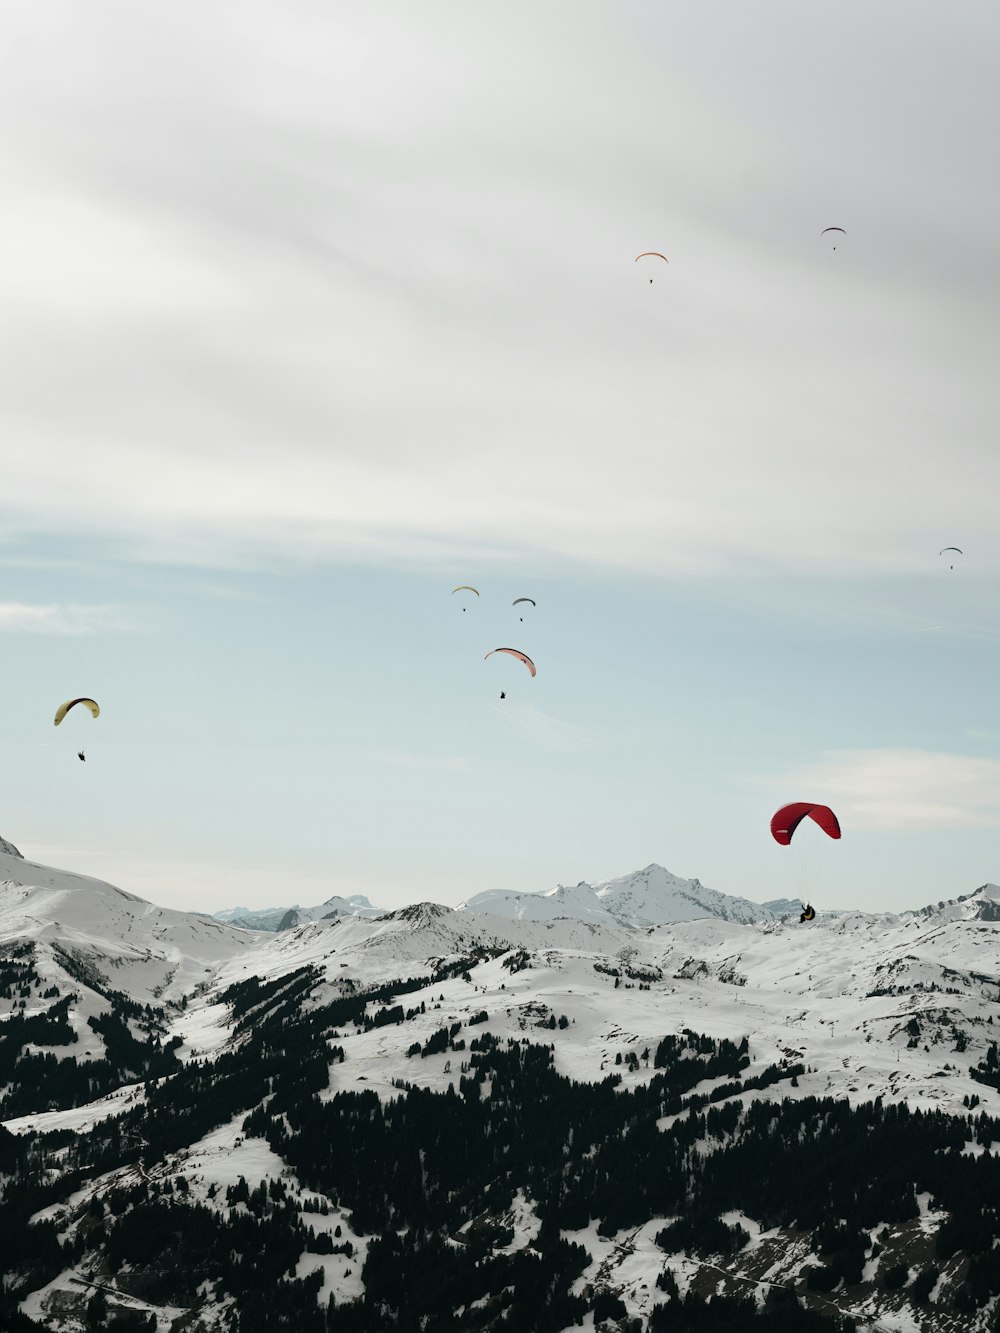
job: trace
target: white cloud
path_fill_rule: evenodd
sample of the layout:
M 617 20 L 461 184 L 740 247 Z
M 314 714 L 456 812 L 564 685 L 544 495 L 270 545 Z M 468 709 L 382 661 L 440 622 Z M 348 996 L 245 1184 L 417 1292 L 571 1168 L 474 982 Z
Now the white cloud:
M 101 632 L 139 632 L 149 628 L 149 620 L 145 613 L 111 604 L 100 605 L 47 603 L 43 604 L 0 602 L 0 632 L 27 633 L 46 633 L 64 635 L 80 635 Z
M 889 749 L 848 749 L 829 752 L 821 762 L 782 774 L 782 789 L 799 792 L 828 804 L 838 812 L 843 826 L 888 830 L 934 830 L 970 827 L 1000 827 L 1000 761 L 988 758 L 907 748 Z
M 509 699 L 501 703 L 498 699 L 493 702 L 494 712 L 530 741 L 549 751 L 572 752 L 593 748 L 594 739 L 582 728 L 546 713 L 532 704 Z
M 0 19 L 0 139 L 11 195 L 0 256 L 0 336 L 5 346 L 3 505 L 20 527 L 115 537 L 145 552 L 222 564 L 255 549 L 318 556 L 439 558 L 444 551 L 530 550 L 650 572 L 753 568 L 913 569 L 947 537 L 977 533 L 978 566 L 1000 563 L 991 499 L 1000 485 L 1000 454 L 995 450 L 996 252 L 983 220 L 996 215 L 996 178 L 987 171 L 994 73 L 980 57 L 987 29 L 968 19 L 949 35 L 962 96 L 925 97 L 937 23 L 933 8 L 912 6 L 904 54 L 891 21 L 851 4 L 784 13 L 782 42 L 732 4 L 725 19 L 641 4 L 626 24 L 596 6 L 510 5 L 500 26 L 491 10 L 432 2 L 420 10 L 305 6 L 277 14 L 255 4 L 226 8 L 193 46 L 183 10 L 163 9 L 154 24 L 125 5 L 105 4 L 64 53 L 52 47 L 53 12 L 72 22 L 72 8 L 60 2 Z M 631 263 L 639 248 L 664 248 L 671 266 L 651 284 Z M 835 255 L 818 231 L 835 213 L 850 233 Z M 808 87 L 790 53 L 809 40 Z M 849 108 L 841 97 L 845 59 L 855 71 Z

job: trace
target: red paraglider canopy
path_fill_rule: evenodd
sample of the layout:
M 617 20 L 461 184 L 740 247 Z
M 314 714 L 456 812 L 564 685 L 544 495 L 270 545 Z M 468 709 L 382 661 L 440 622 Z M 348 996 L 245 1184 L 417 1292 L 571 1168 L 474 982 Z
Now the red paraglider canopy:
M 513 656 L 525 664 L 529 671 L 532 677 L 536 677 L 536 669 L 532 660 L 519 650 L 507 647 L 503 647 L 493 650 L 484 657 L 484 660 L 495 653 L 505 653 Z
M 783 806 L 773 815 L 770 826 L 772 835 L 780 845 L 789 845 L 796 828 L 806 816 L 811 817 L 827 835 L 834 839 L 841 838 L 841 829 L 836 814 L 827 806 L 804 802 L 797 802 Z

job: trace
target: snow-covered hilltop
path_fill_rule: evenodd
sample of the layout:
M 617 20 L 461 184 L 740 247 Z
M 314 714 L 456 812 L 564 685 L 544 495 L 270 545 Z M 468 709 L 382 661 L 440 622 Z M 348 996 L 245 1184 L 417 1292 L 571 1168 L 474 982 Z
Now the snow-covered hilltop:
M 776 919 L 777 914 L 767 907 L 705 887 L 696 879 L 682 879 L 656 864 L 650 864 L 642 870 L 592 886 L 585 882 L 537 893 L 489 891 L 475 895 L 460 906 L 464 911 L 522 920 L 548 920 L 563 917 L 641 928 L 666 923 L 714 917 L 743 924 L 761 923 Z

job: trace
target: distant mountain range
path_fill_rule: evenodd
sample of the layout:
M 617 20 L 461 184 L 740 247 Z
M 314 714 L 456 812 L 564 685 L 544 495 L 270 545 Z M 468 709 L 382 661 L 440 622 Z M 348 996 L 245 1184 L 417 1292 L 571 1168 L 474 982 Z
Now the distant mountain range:
M 540 892 L 488 891 L 477 894 L 458 906 L 460 911 L 521 921 L 545 921 L 566 918 L 638 929 L 659 924 L 712 917 L 744 924 L 761 923 L 801 912 L 799 901 L 777 900 L 763 905 L 707 888 L 697 879 L 682 879 L 654 863 L 642 870 L 592 886 L 585 882 Z M 318 907 L 248 909 L 237 907 L 214 913 L 214 919 L 245 928 L 279 932 L 302 924 L 335 915 L 363 916 L 385 914 L 361 894 L 348 898 L 332 897 Z
M 460 906 L 464 911 L 520 920 L 548 920 L 567 917 L 635 928 L 712 917 L 743 924 L 760 923 L 777 919 L 777 913 L 767 907 L 705 887 L 696 879 L 681 879 L 657 864 L 650 864 L 642 870 L 593 886 L 583 881 L 571 887 L 561 885 L 541 893 L 489 891 L 475 895 Z M 801 910 L 796 902 L 788 910 Z
M 212 914 L 213 919 L 245 929 L 249 929 L 274 932 L 287 930 L 307 922 L 340 915 L 354 916 L 379 915 L 383 909 L 374 908 L 364 895 L 356 895 L 346 898 L 334 895 L 317 907 L 301 907 L 297 904 L 290 907 L 277 907 L 258 909 L 239 907 L 223 910 Z

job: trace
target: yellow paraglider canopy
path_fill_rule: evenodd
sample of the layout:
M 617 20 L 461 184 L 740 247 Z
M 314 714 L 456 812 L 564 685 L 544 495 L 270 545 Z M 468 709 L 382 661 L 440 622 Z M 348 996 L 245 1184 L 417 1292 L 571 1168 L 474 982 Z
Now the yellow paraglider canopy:
M 95 719 L 100 715 L 100 708 L 96 701 L 88 697 L 77 697 L 64 702 L 57 708 L 54 719 L 54 725 L 58 726 L 71 708 L 78 704 L 86 705 Z

